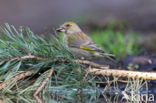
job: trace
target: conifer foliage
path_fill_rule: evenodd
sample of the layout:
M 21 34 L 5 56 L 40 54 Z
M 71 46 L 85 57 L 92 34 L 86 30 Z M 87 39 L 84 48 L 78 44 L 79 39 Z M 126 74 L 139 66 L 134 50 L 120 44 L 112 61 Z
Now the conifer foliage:
M 6 26 L 1 27 L 0 30 L 0 82 L 1 80 L 0 87 L 1 92 L 15 91 L 21 93 L 28 92 L 28 88 L 30 93 L 30 91 L 32 92 L 37 89 L 37 88 L 47 77 L 49 78 L 47 71 L 51 69 L 53 69 L 58 72 L 57 73 L 53 73 L 48 82 L 49 83 L 51 83 L 56 86 L 60 85 L 77 86 L 76 84 L 83 78 L 83 70 L 78 69 L 74 69 L 80 67 L 77 63 L 73 62 L 74 58 L 74 57 L 63 44 L 61 40 L 58 40 L 61 38 L 56 37 L 52 37 L 48 40 L 43 37 L 36 35 L 28 28 L 20 27 L 18 31 L 15 27 L 11 25 L 7 24 L 4 25 Z M 58 62 L 56 61 L 60 59 L 58 58 L 64 59 L 69 61 L 67 62 Z M 53 85 L 48 85 L 49 87 Z M 51 79 L 52 76 L 52 81 Z

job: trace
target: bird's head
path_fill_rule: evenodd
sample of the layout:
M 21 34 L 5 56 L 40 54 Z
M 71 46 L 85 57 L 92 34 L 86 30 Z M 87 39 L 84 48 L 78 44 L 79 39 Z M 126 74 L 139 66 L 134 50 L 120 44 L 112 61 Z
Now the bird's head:
M 57 29 L 55 29 L 59 32 L 63 32 L 68 35 L 78 32 L 81 32 L 81 30 L 77 24 L 73 22 L 65 22 L 64 24 L 60 25 L 61 26 Z

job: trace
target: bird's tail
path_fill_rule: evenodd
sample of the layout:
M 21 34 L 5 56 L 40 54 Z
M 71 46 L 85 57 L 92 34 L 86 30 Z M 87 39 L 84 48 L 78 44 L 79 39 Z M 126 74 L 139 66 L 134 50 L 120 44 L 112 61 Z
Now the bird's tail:
M 107 53 L 101 53 L 102 56 L 114 62 L 116 61 L 115 55 Z

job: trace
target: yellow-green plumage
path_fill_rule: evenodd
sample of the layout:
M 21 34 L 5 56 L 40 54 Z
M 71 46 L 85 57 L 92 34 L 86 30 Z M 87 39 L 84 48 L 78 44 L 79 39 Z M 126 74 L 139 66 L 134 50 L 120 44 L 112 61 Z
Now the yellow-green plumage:
M 93 51 L 93 49 L 85 46 L 80 46 L 80 50 L 81 49 L 89 51 Z
M 85 43 L 87 41 L 91 41 L 91 38 L 84 34 L 85 33 L 79 32 L 77 32 L 72 34 L 68 36 L 67 35 L 68 41 L 75 41 Z
M 67 43 L 67 45 L 73 52 L 74 50 L 74 54 L 76 52 L 81 55 L 81 54 L 89 56 L 97 56 L 101 57 L 114 56 L 111 54 L 106 53 L 93 42 L 92 42 L 91 38 L 81 31 L 81 30 L 77 24 L 72 22 L 67 22 L 62 25 L 60 26 L 64 29 L 63 31 L 65 34 L 65 43 Z

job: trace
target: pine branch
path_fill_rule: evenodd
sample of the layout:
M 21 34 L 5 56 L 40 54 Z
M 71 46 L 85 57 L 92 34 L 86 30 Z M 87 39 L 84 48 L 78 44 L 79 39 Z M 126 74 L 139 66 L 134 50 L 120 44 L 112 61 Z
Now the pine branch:
M 25 56 L 19 57 L 15 57 L 4 59 L 0 59 L 0 62 L 9 61 L 17 61 L 15 60 L 20 61 L 29 59 L 42 60 L 44 61 L 48 59 L 46 58 L 44 58 L 36 56 L 31 55 L 27 55 Z
M 108 66 L 100 65 L 90 61 L 77 59 L 78 60 L 74 60 L 74 62 L 81 64 L 83 64 L 91 66 L 92 69 L 87 69 L 87 72 L 92 73 L 97 75 L 101 74 L 102 75 L 112 76 L 110 75 L 119 77 L 134 78 L 141 78 L 147 80 L 156 80 L 156 73 L 152 72 L 145 72 L 133 71 L 123 70 L 113 69 L 109 69 L 109 67 Z M 6 59 L 11 61 L 16 60 L 23 60 L 30 59 L 41 60 L 45 61 L 49 59 L 48 58 L 44 58 L 36 56 L 31 55 L 29 56 L 17 57 L 10 59 Z M 68 60 L 64 59 L 57 59 L 53 60 L 53 62 L 69 62 Z M 102 70 L 99 68 L 102 68 L 106 70 Z
M 73 61 L 77 62 L 76 63 L 88 65 L 96 68 L 107 69 L 109 69 L 109 66 L 107 65 L 101 65 L 87 60 L 82 60 L 78 59 Z
M 49 73 L 47 78 L 44 78 L 46 79 L 42 81 L 44 82 L 41 82 L 40 86 L 38 87 L 33 95 L 36 96 L 40 93 L 47 84 L 51 77 L 54 71 L 54 70 L 55 69 L 51 68 L 48 73 Z M 47 72 L 47 71 L 46 70 L 46 72 Z
M 148 80 L 156 80 L 156 73 L 154 72 L 142 72 L 136 71 L 122 70 L 115 69 L 103 70 L 96 68 L 90 68 L 85 70 L 87 71 L 85 72 L 91 73 L 95 75 L 101 75 L 112 76 L 121 77 L 126 78 L 124 77 L 129 78 L 134 78 Z
M 39 60 L 43 61 L 47 61 L 48 59 L 49 58 L 38 57 L 40 56 L 29 55 L 25 55 L 27 56 L 17 57 L 10 58 L 4 59 L 0 59 L 1 63 L 3 61 L 14 61 L 18 60 L 19 61 L 31 59 Z M 88 65 L 93 67 L 98 68 L 108 69 L 109 67 L 110 66 L 97 64 L 95 63 L 87 60 L 83 60 L 77 59 L 73 61 L 80 64 L 83 64 Z M 70 62 L 66 59 L 62 59 L 61 58 L 57 59 L 54 59 L 53 62 Z
M 11 79 L 7 81 L 0 84 L 0 90 L 1 90 L 15 82 L 17 82 L 22 79 L 28 76 L 32 75 L 33 72 L 31 71 L 25 71 L 23 72 L 22 72 L 16 75 Z
M 35 96 L 34 96 L 37 102 L 38 103 L 46 103 L 37 95 Z

